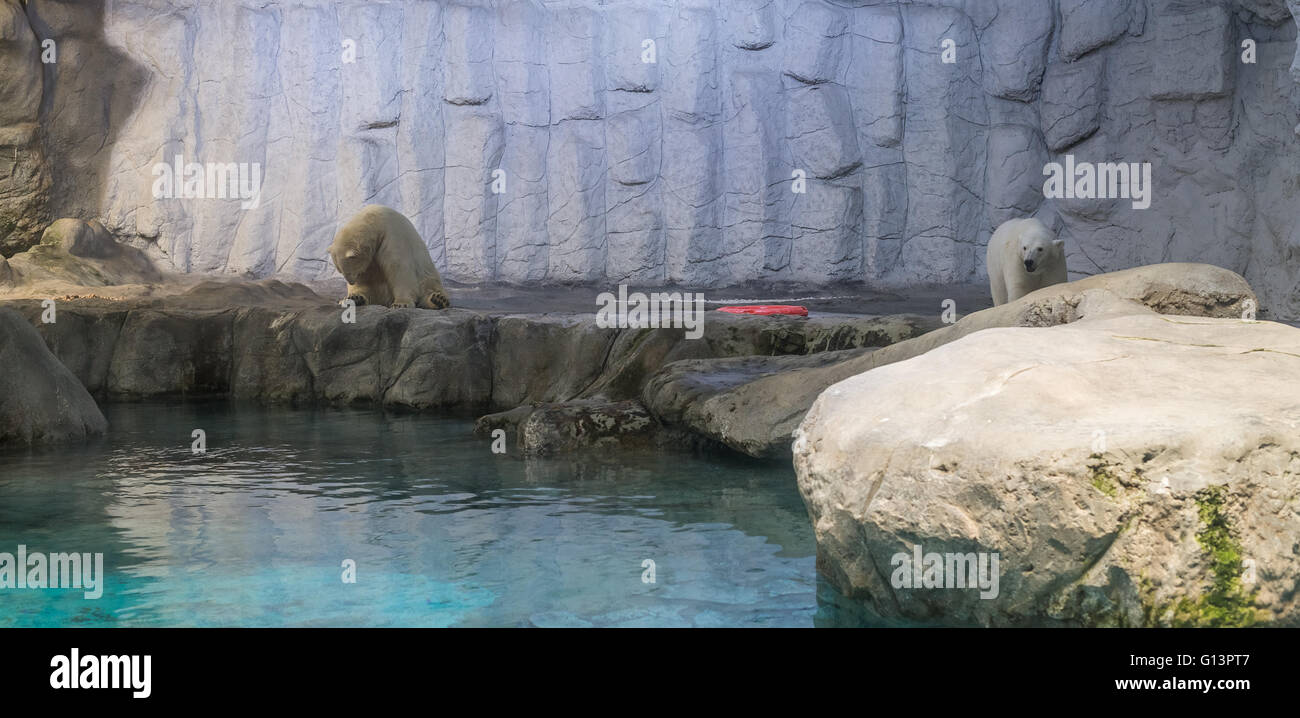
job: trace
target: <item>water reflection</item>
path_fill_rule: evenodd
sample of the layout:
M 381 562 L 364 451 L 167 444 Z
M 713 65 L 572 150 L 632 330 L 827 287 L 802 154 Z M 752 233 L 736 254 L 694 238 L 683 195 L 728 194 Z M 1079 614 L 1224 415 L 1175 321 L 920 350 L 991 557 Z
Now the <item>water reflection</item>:
M 111 437 L 81 446 L 0 454 L 0 550 L 103 551 L 108 575 L 103 599 L 85 602 L 74 591 L 0 591 L 0 625 L 66 625 L 263 626 L 296 625 L 420 626 L 470 625 L 621 626 L 841 625 L 846 615 L 823 597 L 820 614 L 812 533 L 790 469 L 726 457 L 647 453 L 585 459 L 518 460 L 491 454 L 488 442 L 472 437 L 466 420 L 360 410 L 291 410 L 220 403 L 179 405 L 110 404 Z M 207 453 L 193 455 L 190 434 L 195 427 L 206 431 Z M 341 582 L 344 559 L 356 561 L 356 584 Z M 643 582 L 648 559 L 654 562 L 655 583 Z

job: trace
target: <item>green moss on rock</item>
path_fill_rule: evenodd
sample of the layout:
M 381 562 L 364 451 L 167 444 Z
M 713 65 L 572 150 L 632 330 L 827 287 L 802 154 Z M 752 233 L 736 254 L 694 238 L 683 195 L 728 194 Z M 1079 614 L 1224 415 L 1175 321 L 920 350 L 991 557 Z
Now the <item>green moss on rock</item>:
M 1087 466 L 1091 473 L 1090 482 L 1092 486 L 1110 498 L 1117 498 L 1119 491 L 1119 482 L 1109 465 L 1105 463 L 1100 454 L 1094 454 L 1090 457 L 1094 461 Z
M 1176 627 L 1248 627 L 1267 620 L 1267 614 L 1254 606 L 1255 590 L 1246 588 L 1242 581 L 1243 564 L 1242 549 L 1226 513 L 1227 486 L 1219 485 L 1205 488 L 1194 495 L 1202 528 L 1196 535 L 1197 542 L 1210 561 L 1209 571 L 1212 577 L 1212 588 L 1197 598 L 1182 598 L 1173 605 L 1171 623 Z M 1161 614 L 1169 614 L 1169 606 Z

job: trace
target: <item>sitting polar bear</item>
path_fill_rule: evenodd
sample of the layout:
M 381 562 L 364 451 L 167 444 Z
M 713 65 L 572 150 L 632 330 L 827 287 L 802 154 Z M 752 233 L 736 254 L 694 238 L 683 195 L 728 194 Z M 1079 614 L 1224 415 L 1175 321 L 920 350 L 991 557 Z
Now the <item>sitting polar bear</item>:
M 1063 240 L 1055 238 L 1051 231 L 1037 218 L 1008 220 L 998 227 L 991 237 L 987 248 L 986 263 L 994 306 L 1014 301 L 1040 288 L 1067 281 L 1066 263 Z
M 418 307 L 428 309 L 441 309 L 449 307 L 449 299 L 427 248 L 414 226 L 402 213 L 381 205 L 368 205 L 339 229 L 329 250 L 334 265 L 347 281 L 347 297 L 360 305 L 368 303 L 394 307 Z

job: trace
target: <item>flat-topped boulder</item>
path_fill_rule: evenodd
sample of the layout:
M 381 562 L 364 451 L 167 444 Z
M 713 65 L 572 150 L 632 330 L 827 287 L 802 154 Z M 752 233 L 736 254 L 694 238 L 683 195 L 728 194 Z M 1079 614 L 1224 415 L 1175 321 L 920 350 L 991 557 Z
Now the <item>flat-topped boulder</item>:
M 881 616 L 950 624 L 989 625 L 1183 626 L 1300 625 L 1300 604 L 1294 587 L 1300 559 L 1294 549 L 1300 519 L 1300 329 L 1270 322 L 1160 315 L 1096 292 L 1074 305 L 1085 319 L 1053 328 L 990 328 L 836 383 L 820 395 L 796 432 L 793 451 L 799 486 L 817 534 L 819 570 L 846 594 L 863 599 Z M 943 567 L 930 576 L 930 556 L 998 556 L 998 587 L 985 599 L 978 588 L 946 588 Z

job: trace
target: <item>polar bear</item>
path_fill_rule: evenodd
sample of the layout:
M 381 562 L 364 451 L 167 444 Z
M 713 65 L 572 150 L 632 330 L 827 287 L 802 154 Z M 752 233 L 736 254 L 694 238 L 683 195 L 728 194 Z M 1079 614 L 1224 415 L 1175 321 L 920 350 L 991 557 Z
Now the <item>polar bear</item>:
M 334 265 L 347 281 L 347 297 L 359 305 L 368 303 L 394 307 L 418 307 L 428 309 L 441 309 L 449 307 L 449 300 L 428 250 L 416 229 L 406 217 L 391 208 L 379 205 L 367 205 L 341 227 L 335 236 L 329 250 Z
M 1020 298 L 1038 289 L 1067 281 L 1066 263 L 1063 240 L 1058 238 L 1037 218 L 1009 220 L 1000 225 L 992 235 L 987 248 L 986 263 L 994 306 L 1002 305 Z

